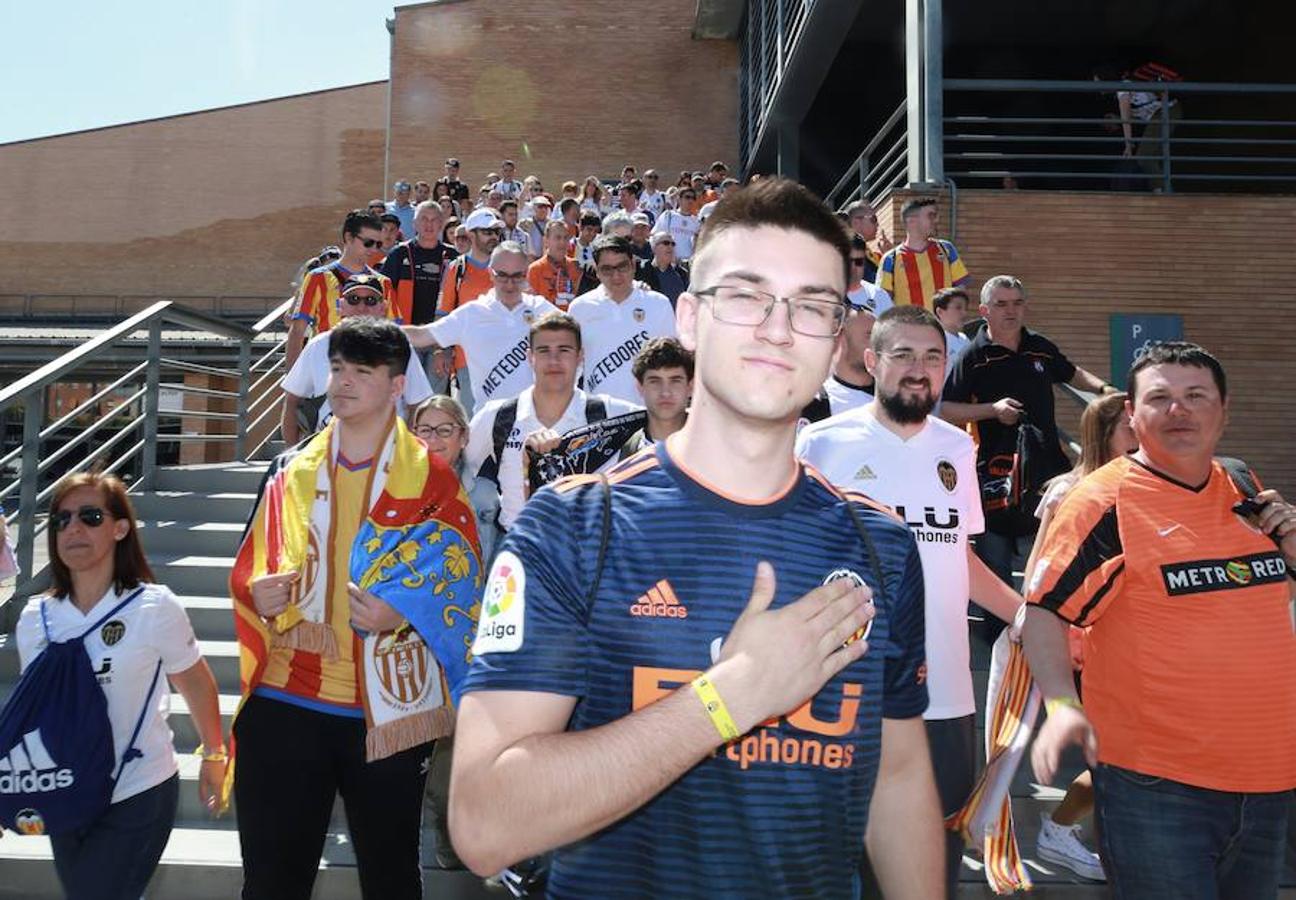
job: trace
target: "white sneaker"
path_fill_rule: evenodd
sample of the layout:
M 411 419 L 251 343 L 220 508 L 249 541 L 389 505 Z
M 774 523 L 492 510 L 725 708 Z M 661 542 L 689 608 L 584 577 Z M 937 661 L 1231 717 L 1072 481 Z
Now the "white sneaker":
M 1036 853 L 1039 858 L 1067 868 L 1084 878 L 1097 881 L 1106 881 L 1099 854 L 1089 850 L 1079 839 L 1080 825 L 1064 826 L 1053 821 L 1049 813 L 1041 812 L 1041 827 L 1037 838 Z

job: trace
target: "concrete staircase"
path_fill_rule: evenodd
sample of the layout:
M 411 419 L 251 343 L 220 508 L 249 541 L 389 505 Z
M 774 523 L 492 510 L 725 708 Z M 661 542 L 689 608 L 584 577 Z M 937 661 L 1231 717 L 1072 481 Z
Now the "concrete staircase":
M 238 652 L 227 582 L 241 535 L 265 469 L 265 463 L 204 465 L 160 470 L 156 490 L 134 498 L 143 542 L 158 581 L 172 589 L 183 602 L 220 689 L 220 706 L 226 733 L 238 703 Z M 182 696 L 172 693 L 170 722 L 181 761 L 180 803 L 175 828 L 146 896 L 151 900 L 230 900 L 239 896 L 242 878 L 235 812 L 215 821 L 199 804 L 197 787 L 198 759 L 191 754 L 199 742 Z M 61 896 L 46 839 L 5 834 L 0 841 L 0 897 L 27 900 L 52 900 Z M 360 896 L 353 852 L 346 831 L 341 802 L 336 804 L 313 895 L 314 900 L 349 900 Z M 480 880 L 469 873 L 435 870 L 432 833 L 424 831 L 425 896 L 455 900 L 501 897 L 501 893 L 484 889 Z M 0 697 L 7 696 L 17 676 L 17 656 L 10 641 L 0 652 Z

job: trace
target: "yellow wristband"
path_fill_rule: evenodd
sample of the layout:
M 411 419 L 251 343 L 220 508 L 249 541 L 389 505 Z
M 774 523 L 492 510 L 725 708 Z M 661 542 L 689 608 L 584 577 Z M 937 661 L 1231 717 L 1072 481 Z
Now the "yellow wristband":
M 1045 707 L 1049 716 L 1053 715 L 1059 708 L 1068 707 L 1083 712 L 1083 707 L 1080 701 L 1074 698 L 1068 697 L 1057 697 L 1045 700 Z
M 712 721 L 717 731 L 726 743 L 740 737 L 740 732 L 715 687 L 704 675 L 699 675 L 691 683 L 691 687 L 701 701 Z
M 203 762 L 227 762 L 228 758 L 226 750 L 222 747 L 215 751 L 209 751 L 201 744 L 195 751 L 195 755 L 201 756 Z

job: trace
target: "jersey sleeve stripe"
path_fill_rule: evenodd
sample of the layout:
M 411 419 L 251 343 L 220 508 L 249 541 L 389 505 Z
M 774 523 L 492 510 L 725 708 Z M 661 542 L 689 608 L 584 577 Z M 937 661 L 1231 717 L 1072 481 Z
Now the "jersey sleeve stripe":
M 1089 602 L 1083 607 L 1075 618 L 1073 624 L 1084 627 L 1088 616 L 1102 601 L 1111 590 L 1119 577 L 1123 574 L 1125 567 L 1123 560 L 1111 573 L 1106 581 L 1093 595 Z
M 1087 615 L 1110 590 L 1112 584 L 1123 569 L 1123 559 L 1114 568 L 1108 565 L 1112 560 L 1120 558 L 1123 552 L 1118 528 L 1116 507 L 1113 503 L 1098 519 L 1076 548 L 1070 561 L 1054 583 L 1036 601 L 1039 605 L 1073 621 L 1077 615 Z M 1049 559 L 1051 551 L 1065 549 L 1064 536 L 1054 541 L 1050 535 L 1045 537 L 1045 544 L 1041 554 L 1042 561 Z M 1080 607 L 1078 613 L 1068 614 L 1068 607 Z

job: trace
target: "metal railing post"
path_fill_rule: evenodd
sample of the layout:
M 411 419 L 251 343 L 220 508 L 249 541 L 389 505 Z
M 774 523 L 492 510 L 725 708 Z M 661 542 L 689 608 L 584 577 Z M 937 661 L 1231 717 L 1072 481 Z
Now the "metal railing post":
M 870 167 L 867 153 L 861 153 L 858 161 L 859 183 L 859 200 L 868 200 L 868 180 L 870 172 Z
M 40 434 L 46 394 L 44 387 L 31 392 L 24 401 L 24 408 L 19 497 L 19 507 L 21 514 L 18 521 L 19 535 L 16 551 L 17 563 L 25 578 L 30 578 L 33 570 L 37 496 L 38 492 L 38 467 L 40 460 Z
M 920 183 L 924 177 L 924 134 L 923 85 L 922 4 L 921 0 L 905 0 L 905 51 L 907 118 L 907 179 L 910 184 Z
M 244 461 L 246 448 L 249 389 L 252 374 L 250 370 L 251 344 L 250 339 L 246 338 L 240 341 L 238 366 L 239 376 L 238 397 L 236 403 L 236 418 L 235 459 L 239 461 Z
M 923 64 L 923 76 L 922 80 L 924 124 L 923 163 L 924 179 L 928 184 L 938 185 L 944 183 L 943 116 L 943 43 L 942 0 L 923 0 Z
M 1161 95 L 1162 101 L 1160 111 L 1161 120 L 1160 153 L 1162 160 L 1162 188 L 1164 193 L 1172 192 L 1170 166 L 1170 136 L 1169 95 L 1168 91 L 1163 91 Z
M 151 488 L 155 476 L 157 452 L 161 355 L 161 320 L 156 318 L 150 324 L 147 357 L 148 367 L 146 372 L 145 393 L 143 400 L 143 413 L 145 419 L 140 484 Z

